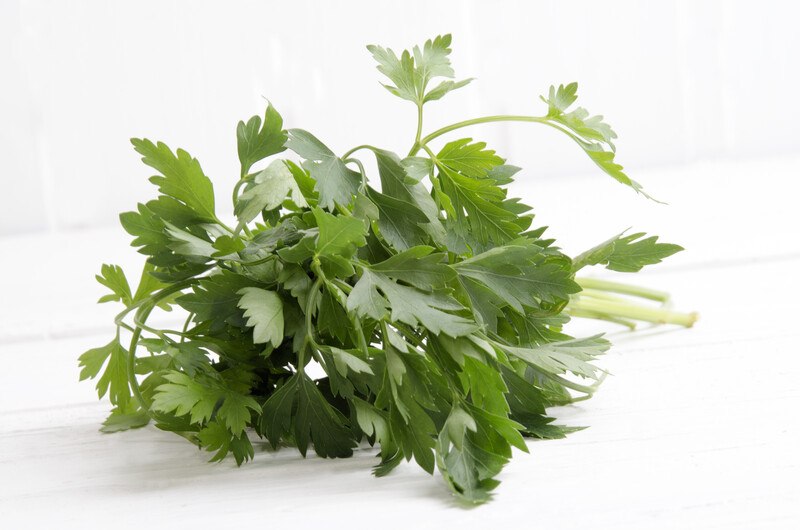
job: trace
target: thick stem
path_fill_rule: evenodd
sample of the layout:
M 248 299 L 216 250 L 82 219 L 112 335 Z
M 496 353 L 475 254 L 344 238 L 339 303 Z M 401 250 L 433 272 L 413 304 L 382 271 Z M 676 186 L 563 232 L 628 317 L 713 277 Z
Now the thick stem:
M 570 316 L 582 318 L 586 318 L 605 321 L 627 327 L 631 330 L 635 330 L 637 325 L 634 321 L 601 313 L 573 308 L 569 310 Z
M 567 311 L 586 311 L 608 317 L 627 319 L 663 324 L 672 324 L 690 327 L 695 323 L 698 317 L 696 313 L 683 313 L 671 311 L 664 309 L 646 307 L 630 303 L 624 303 L 585 298 L 587 299 L 577 298 L 570 301 Z
M 648 288 L 610 281 L 590 278 L 576 278 L 577 283 L 584 289 L 591 289 L 629 295 L 665 303 L 670 300 L 670 295 L 665 292 Z

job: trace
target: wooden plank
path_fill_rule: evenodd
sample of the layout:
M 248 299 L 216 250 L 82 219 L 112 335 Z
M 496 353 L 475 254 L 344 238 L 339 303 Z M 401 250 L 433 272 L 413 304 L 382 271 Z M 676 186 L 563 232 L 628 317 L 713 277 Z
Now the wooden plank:
M 566 423 L 592 426 L 561 441 L 530 442 L 531 455 L 517 454 L 504 473 L 494 502 L 476 510 L 460 510 L 447 495 L 440 478 L 431 478 L 412 465 L 404 465 L 392 476 L 378 480 L 368 475 L 375 451 L 365 447 L 349 460 L 302 459 L 295 450 L 270 451 L 259 444 L 255 461 L 238 469 L 232 463 L 206 464 L 207 455 L 192 449 L 184 440 L 151 427 L 114 435 L 102 435 L 95 431 L 104 411 L 96 405 L 38 411 L 13 419 L 13 413 L 0 416 L 4 425 L 0 440 L 0 466 L 7 480 L 0 481 L 0 513 L 7 527 L 60 525 L 64 527 L 101 528 L 111 519 L 122 528 L 144 525 L 187 527 L 194 524 L 231 526 L 267 516 L 273 523 L 323 524 L 335 528 L 352 525 L 351 512 L 366 524 L 389 519 L 394 526 L 463 525 L 468 528 L 530 521 L 543 528 L 785 528 L 800 515 L 797 510 L 800 430 L 794 412 L 800 403 L 796 382 L 800 361 L 781 339 L 765 339 L 761 349 L 773 353 L 754 362 L 752 344 L 746 342 L 612 355 L 604 362 L 616 375 L 592 401 L 557 411 Z M 17 423 L 22 429 L 9 429 L 9 423 Z

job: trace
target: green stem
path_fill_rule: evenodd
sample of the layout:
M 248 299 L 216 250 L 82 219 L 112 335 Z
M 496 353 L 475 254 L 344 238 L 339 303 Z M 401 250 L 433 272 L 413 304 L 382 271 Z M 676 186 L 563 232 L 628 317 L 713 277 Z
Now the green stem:
M 276 258 L 275 254 L 269 254 L 268 256 L 253 261 L 247 262 L 238 262 L 242 266 L 253 266 L 262 264 L 270 261 Z
M 356 333 L 359 346 L 366 358 L 369 358 L 369 350 L 367 341 L 360 321 L 357 317 L 352 319 L 351 321 L 354 326 Z
M 361 183 L 359 188 L 363 193 L 366 188 L 367 182 L 367 178 L 365 169 L 363 165 L 360 160 L 353 158 L 348 158 L 343 160 L 345 164 L 352 163 L 356 164 L 359 169 L 361 176 Z
M 183 289 L 192 284 L 195 280 L 185 280 L 165 288 L 143 301 L 128 308 L 117 316 L 121 323 L 121 318 L 135 308 L 139 307 L 134 319 L 137 322 L 144 323 L 159 301 Z M 133 394 L 140 406 L 145 411 L 150 411 L 150 403 L 142 394 L 135 372 L 135 354 L 143 329 L 139 324 L 133 331 L 128 351 L 128 356 L 126 360 L 128 381 Z
M 186 319 L 182 328 L 182 332 L 180 340 L 181 343 L 183 343 L 187 335 L 188 328 L 191 322 L 195 315 L 195 313 L 189 313 Z
M 305 315 L 306 334 L 302 347 L 298 353 L 298 371 L 303 373 L 306 361 L 306 351 L 309 345 L 315 345 L 316 343 L 313 337 L 313 329 L 312 312 L 315 305 L 316 305 L 321 285 L 324 280 L 322 277 L 317 277 L 311 288 L 306 302 Z
M 233 189 L 232 196 L 232 202 L 235 208 L 236 204 L 237 205 L 239 197 L 239 192 L 242 186 L 248 182 L 248 180 L 245 176 L 236 183 Z
M 664 303 L 669 301 L 670 295 L 665 292 L 638 286 L 610 281 L 590 278 L 576 278 L 577 283 L 584 289 L 593 289 L 629 295 L 656 301 Z
M 627 327 L 631 330 L 635 330 L 637 325 L 634 321 L 600 313 L 574 308 L 569 310 L 570 316 L 582 318 L 586 318 L 605 321 Z
M 353 148 L 349 150 L 340 157 L 343 160 L 347 159 L 351 155 L 357 151 L 362 149 L 366 149 L 374 151 L 378 150 L 378 148 L 374 146 L 367 144 L 363 144 Z
M 411 156 L 417 152 L 420 147 L 420 142 L 422 133 L 423 117 L 423 107 L 422 103 L 417 103 L 417 128 L 414 143 L 411 148 L 409 152 L 409 156 Z
M 563 130 L 552 123 L 545 117 L 540 117 L 516 115 L 495 115 L 476 118 L 455 123 L 439 129 L 429 134 L 417 142 L 408 155 L 413 156 L 421 148 L 426 145 L 431 141 L 449 132 L 462 128 L 483 123 L 500 122 L 529 122 L 542 123 L 553 127 L 563 131 Z
M 135 372 L 135 350 L 138 344 L 142 330 L 141 328 L 137 327 L 133 332 L 128 352 L 127 365 L 127 369 L 128 381 L 134 396 L 139 404 L 140 408 L 148 413 L 151 405 L 141 392 Z M 147 312 L 148 313 L 153 309 L 149 308 Z
M 683 313 L 671 311 L 664 309 L 646 307 L 630 303 L 623 303 L 590 299 L 577 298 L 570 301 L 566 311 L 586 311 L 606 316 L 606 317 L 628 319 L 663 324 L 673 324 L 690 327 L 695 323 L 698 317 L 696 313 Z

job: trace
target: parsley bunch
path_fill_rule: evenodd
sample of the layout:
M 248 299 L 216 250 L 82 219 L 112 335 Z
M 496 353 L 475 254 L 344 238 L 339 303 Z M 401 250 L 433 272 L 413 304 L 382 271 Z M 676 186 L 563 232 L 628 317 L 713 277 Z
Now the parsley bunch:
M 474 503 L 487 500 L 514 448 L 528 452 L 524 437 L 559 438 L 574 429 L 553 424 L 545 409 L 591 397 L 604 373 L 591 362 L 610 347 L 601 335 L 575 339 L 561 331 L 570 314 L 632 325 L 638 320 L 690 325 L 695 317 L 631 302 L 630 296 L 666 301 L 664 294 L 611 282 L 576 279 L 575 273 L 586 265 L 603 265 L 612 270 L 632 273 L 681 249 L 640 234 L 617 236 L 573 259 L 563 254 L 535 223 L 530 207 L 508 196 L 505 188 L 518 170 L 481 142 L 466 138 L 451 140 L 436 152 L 431 144 L 445 134 L 479 123 L 509 121 L 540 123 L 569 136 L 607 175 L 643 194 L 615 161 L 614 132 L 601 118 L 575 107 L 577 84 L 549 88 L 544 116 L 490 116 L 459 122 L 422 136 L 424 105 L 468 84 L 470 79 L 455 81 L 449 58 L 451 37 L 446 34 L 398 56 L 390 49 L 368 46 L 391 93 L 414 104 L 419 118 L 413 145 L 406 156 L 365 144 L 338 156 L 308 131 L 284 128 L 280 114 L 272 107 L 236 127 L 240 175 L 232 191 L 236 224 L 230 226 L 217 218 L 213 185 L 191 154 L 145 139 L 132 139 L 133 147 L 158 174 L 149 180 L 159 189 L 158 197 L 120 216 L 121 223 L 147 261 L 135 291 L 118 265 L 104 265 L 96 279 L 111 291 L 99 301 L 123 303 L 113 340 L 80 356 L 81 379 L 97 378 L 97 391 L 115 406 L 101 430 L 109 433 L 154 423 L 213 453 L 212 462 L 231 454 L 238 465 L 254 457 L 251 434 L 274 446 L 292 445 L 305 455 L 310 446 L 321 457 L 349 457 L 361 441 L 381 447 L 375 475 L 384 476 L 403 460 L 413 459 L 430 474 L 437 467 L 455 495 Z M 187 313 L 182 330 L 158 329 L 147 324 L 152 311 L 173 309 Z M 371 185 L 357 151 L 376 160 L 380 187 Z

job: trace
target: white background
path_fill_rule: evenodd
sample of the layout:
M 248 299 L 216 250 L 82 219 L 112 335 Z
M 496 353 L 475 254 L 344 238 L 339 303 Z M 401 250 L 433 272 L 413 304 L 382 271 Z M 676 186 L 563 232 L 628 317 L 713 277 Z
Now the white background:
M 218 203 L 229 210 L 228 191 L 237 175 L 235 122 L 263 112 L 267 97 L 283 115 L 287 126 L 309 129 L 338 152 L 366 141 L 402 153 L 413 140 L 414 106 L 389 95 L 378 84 L 379 76 L 364 45 L 375 42 L 399 50 L 446 31 L 454 34 L 453 61 L 457 76 L 478 78 L 473 85 L 430 105 L 426 129 L 482 114 L 543 112 L 538 97 L 552 84 L 580 81 L 580 102 L 593 113 L 603 113 L 619 134 L 619 158 L 633 176 L 652 166 L 675 166 L 706 159 L 736 159 L 795 153 L 800 145 L 800 107 L 795 102 L 800 87 L 798 11 L 793 2 L 763 1 L 560 2 L 534 1 L 275 2 L 49 1 L 0 1 L 0 180 L 0 234 L 43 231 L 62 232 L 116 224 L 117 214 L 152 196 L 147 169 L 140 164 L 127 139 L 142 136 L 184 148 L 198 158 L 217 187 Z M 519 177 L 531 182 L 593 169 L 568 140 L 535 125 L 489 125 L 473 131 L 526 172 Z M 769 175 L 752 175 L 769 186 Z
M 800 529 L 800 390 L 798 310 L 800 255 L 798 196 L 800 190 L 799 7 L 778 1 L 529 2 L 87 2 L 0 0 L 0 528 L 142 528 L 220 528 L 259 524 L 338 527 L 478 528 L 727 529 Z M 620 135 L 618 157 L 630 174 L 669 207 L 647 201 L 603 175 L 565 138 L 532 124 L 488 125 L 470 131 L 523 169 L 514 188 L 571 254 L 632 226 L 685 246 L 687 250 L 630 281 L 672 292 L 676 308 L 700 311 L 701 321 L 691 330 L 656 328 L 635 338 L 611 328 L 615 349 L 598 363 L 612 373 L 593 400 L 552 411 L 564 424 L 591 426 L 561 441 L 531 442 L 531 455 L 518 454 L 504 471 L 493 503 L 468 511 L 454 504 L 442 482 L 407 464 L 380 481 L 368 475 L 375 451 L 362 447 L 350 461 L 302 460 L 294 450 L 271 452 L 256 443 L 256 461 L 238 470 L 230 461 L 214 465 L 180 438 L 151 428 L 107 436 L 96 431 L 110 406 L 97 402 L 92 383 L 78 383 L 77 355 L 110 339 L 114 307 L 93 304 L 103 291 L 92 279 L 102 262 L 119 263 L 133 275 L 142 261 L 117 223 L 117 214 L 155 196 L 148 175 L 127 140 L 141 135 L 192 152 L 215 183 L 220 210 L 230 212 L 229 193 L 238 172 L 234 131 L 237 120 L 262 113 L 267 97 L 283 115 L 287 126 L 308 128 L 339 153 L 364 141 L 404 153 L 414 137 L 414 108 L 383 90 L 365 44 L 376 43 L 400 49 L 452 31 L 456 75 L 478 78 L 472 85 L 429 105 L 425 130 L 483 114 L 544 112 L 538 97 L 550 84 L 580 81 L 580 104 L 606 117 Z

